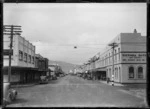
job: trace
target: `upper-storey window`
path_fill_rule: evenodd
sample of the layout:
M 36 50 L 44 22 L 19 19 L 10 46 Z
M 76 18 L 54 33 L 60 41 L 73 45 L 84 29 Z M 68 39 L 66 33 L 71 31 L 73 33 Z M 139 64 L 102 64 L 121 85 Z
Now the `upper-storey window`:
M 107 65 L 107 54 L 105 57 L 105 65 Z
M 118 48 L 118 51 L 119 57 L 118 57 L 120 61 L 120 48 Z
M 32 62 L 34 65 L 34 56 L 32 56 Z
M 19 60 L 22 61 L 23 59 L 23 52 L 19 50 Z
M 28 55 L 29 61 L 30 64 L 31 62 L 31 55 Z
M 24 61 L 27 62 L 27 53 L 24 53 Z
M 114 53 L 115 57 L 115 62 L 117 59 L 117 53 L 115 49 L 115 55 Z

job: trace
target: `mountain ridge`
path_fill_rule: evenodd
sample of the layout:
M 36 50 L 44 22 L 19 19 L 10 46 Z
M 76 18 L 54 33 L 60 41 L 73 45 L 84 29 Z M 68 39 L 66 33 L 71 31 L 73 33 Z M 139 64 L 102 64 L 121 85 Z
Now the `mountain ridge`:
M 65 73 L 67 73 L 71 70 L 73 70 L 76 66 L 80 66 L 76 64 L 75 64 L 62 61 L 59 61 L 49 60 L 49 65 L 52 65 L 50 64 L 54 65 L 58 64 L 62 69 Z

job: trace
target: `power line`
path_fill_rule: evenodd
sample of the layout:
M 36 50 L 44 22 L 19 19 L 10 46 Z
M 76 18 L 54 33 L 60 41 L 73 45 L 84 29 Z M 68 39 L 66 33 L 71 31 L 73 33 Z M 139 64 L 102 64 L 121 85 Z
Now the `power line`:
M 63 46 L 70 47 L 74 47 L 75 46 L 79 48 L 99 48 L 98 46 L 100 46 L 106 45 L 106 46 L 109 44 L 94 44 L 92 45 L 91 43 L 91 46 L 84 46 L 83 44 L 81 45 L 78 44 L 74 45 L 46 45 L 34 44 L 37 46 L 60 46 L 65 47 Z M 124 43 L 118 43 L 116 44 L 129 45 L 142 46 L 147 46 L 145 44 L 147 43 L 140 42 L 142 43 L 134 42 L 135 43 L 129 42 L 130 43 L 126 42 L 122 42 Z M 101 48 L 103 47 L 100 47 L 100 49 Z M 82 45 L 83 45 L 83 46 L 82 47 Z

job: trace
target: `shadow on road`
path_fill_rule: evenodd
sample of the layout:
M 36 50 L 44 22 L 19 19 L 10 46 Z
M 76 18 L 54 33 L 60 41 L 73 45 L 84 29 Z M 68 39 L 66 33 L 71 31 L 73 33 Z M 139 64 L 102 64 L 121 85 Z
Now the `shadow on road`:
M 52 80 L 47 84 L 57 84 L 58 82 L 58 80 Z

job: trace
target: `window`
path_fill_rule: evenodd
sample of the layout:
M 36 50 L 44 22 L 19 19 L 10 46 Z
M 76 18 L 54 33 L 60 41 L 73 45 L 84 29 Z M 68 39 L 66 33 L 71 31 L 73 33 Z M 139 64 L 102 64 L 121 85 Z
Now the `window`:
M 34 65 L 34 56 L 32 56 L 32 62 Z
M 115 68 L 115 79 L 118 79 L 118 68 Z
M 119 58 L 120 61 L 120 48 L 118 48 Z
M 105 65 L 107 65 L 107 54 L 105 57 Z
M 24 61 L 27 62 L 27 53 L 24 53 Z
M 23 59 L 23 52 L 19 50 L 19 60 L 22 61 Z
M 115 55 L 114 53 L 115 57 L 115 62 L 117 60 L 117 56 L 116 51 L 115 49 Z
M 103 57 L 103 67 L 105 65 L 105 61 Z
M 28 57 L 29 60 L 29 63 L 31 63 L 31 55 L 28 55 L 29 59 Z
M 143 68 L 142 67 L 138 67 L 138 77 L 139 79 L 143 78 Z
M 134 78 L 134 68 L 133 67 L 129 67 L 129 78 Z
M 109 66 L 111 63 L 111 54 L 109 52 Z
M 118 68 L 116 68 L 116 79 L 118 79 Z
M 121 82 L 121 73 L 120 66 L 118 72 L 118 77 L 120 80 Z
M 116 80 L 116 67 L 115 69 L 114 76 Z
M 109 77 L 111 77 L 111 69 L 109 69 Z

